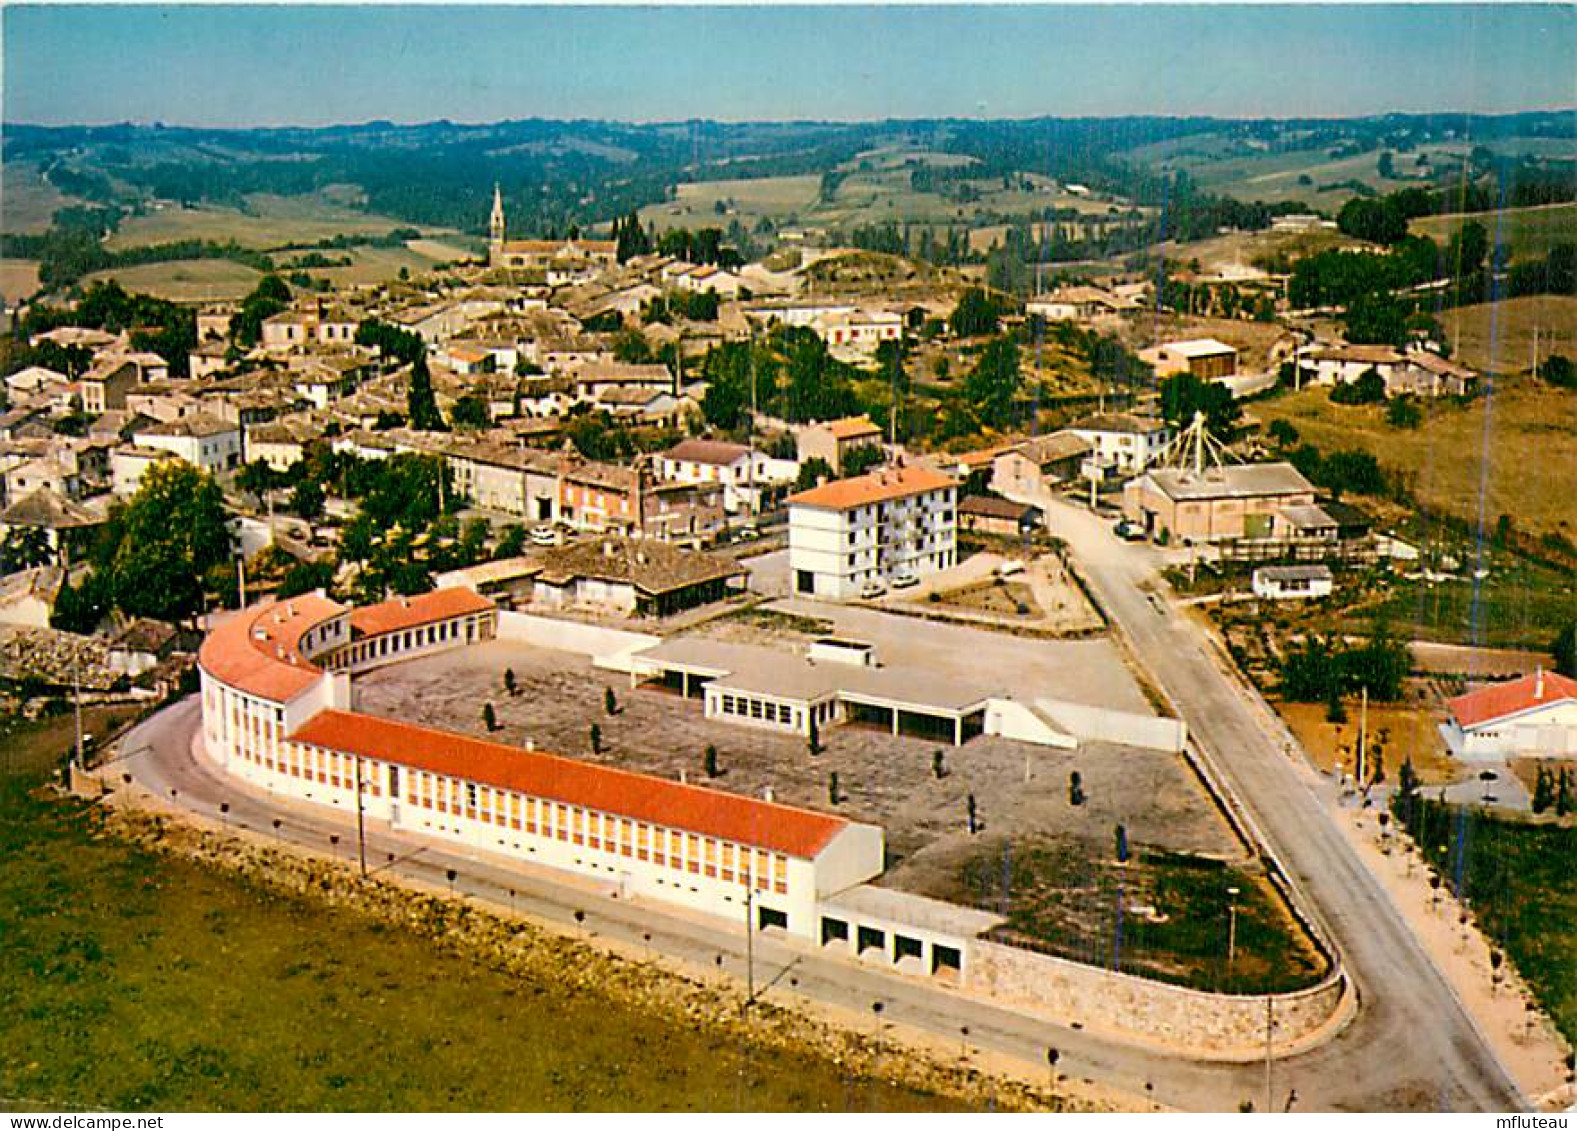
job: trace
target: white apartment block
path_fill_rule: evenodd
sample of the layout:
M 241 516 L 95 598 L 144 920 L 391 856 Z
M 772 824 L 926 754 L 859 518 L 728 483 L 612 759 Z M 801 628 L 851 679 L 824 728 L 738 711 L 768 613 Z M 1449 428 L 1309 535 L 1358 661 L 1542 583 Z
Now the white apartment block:
M 922 577 L 956 565 L 956 483 L 952 478 L 921 467 L 884 468 L 859 477 L 830 482 L 788 498 L 790 567 L 794 594 L 841 601 L 858 597 L 862 589 L 874 583 L 884 585 L 904 576 Z

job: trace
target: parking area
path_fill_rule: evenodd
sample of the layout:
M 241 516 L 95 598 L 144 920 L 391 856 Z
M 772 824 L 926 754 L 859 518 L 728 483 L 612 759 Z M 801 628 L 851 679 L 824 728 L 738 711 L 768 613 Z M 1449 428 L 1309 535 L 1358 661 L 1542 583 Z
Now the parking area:
M 952 889 L 952 871 L 979 835 L 1030 836 L 1052 831 L 1104 845 L 1121 822 L 1135 840 L 1185 851 L 1232 855 L 1237 844 L 1184 763 L 1174 755 L 1094 743 L 1066 752 L 990 736 L 975 737 L 960 748 L 857 725 L 830 726 L 819 735 L 823 752 L 812 756 L 804 738 L 705 718 L 699 701 L 652 688 L 630 689 L 628 678 L 596 669 L 584 656 L 494 640 L 486 644 L 391 666 L 356 679 L 357 709 L 467 733 L 485 734 L 484 705 L 492 704 L 498 728 L 491 737 L 502 741 L 730 791 L 841 814 L 886 828 L 890 870 L 883 882 L 925 895 Z M 1070 774 L 1080 774 L 1082 804 L 1070 805 Z M 716 777 L 707 777 L 708 747 L 715 748 Z M 590 728 L 600 729 L 600 751 L 591 751 Z M 505 691 L 505 669 L 513 672 L 516 694 Z M 967 829 L 972 797 L 977 831 Z M 616 701 L 613 715 L 605 707 L 609 688 Z M 1080 683 L 1068 675 L 1059 686 L 1066 688 Z M 966 657 L 954 660 L 958 668 L 970 668 Z M 1062 662 L 1076 668 L 1075 653 Z

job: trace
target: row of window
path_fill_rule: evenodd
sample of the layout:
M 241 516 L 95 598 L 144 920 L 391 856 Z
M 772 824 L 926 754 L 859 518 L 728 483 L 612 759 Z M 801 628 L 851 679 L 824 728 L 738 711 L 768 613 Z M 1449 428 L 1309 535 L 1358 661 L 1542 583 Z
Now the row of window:
M 725 693 L 719 696 L 721 714 L 766 721 L 786 725 L 797 725 L 798 710 L 786 704 L 744 696 L 737 696 Z

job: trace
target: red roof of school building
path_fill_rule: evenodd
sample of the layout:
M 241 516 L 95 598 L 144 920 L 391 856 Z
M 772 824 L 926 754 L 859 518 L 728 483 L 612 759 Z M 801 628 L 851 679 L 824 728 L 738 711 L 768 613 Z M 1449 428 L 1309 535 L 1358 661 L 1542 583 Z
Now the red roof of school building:
M 275 702 L 285 702 L 297 696 L 319 678 L 322 669 L 299 653 L 300 640 L 308 630 L 346 612 L 346 608 L 318 593 L 307 593 L 287 600 L 271 602 L 238 613 L 209 633 L 199 649 L 199 663 L 205 672 L 239 691 Z
M 1492 685 L 1449 700 L 1448 706 L 1453 716 L 1462 727 L 1467 728 L 1525 712 L 1534 708 L 1568 700 L 1577 701 L 1577 681 L 1553 672 L 1540 672 L 1505 683 Z
M 351 610 L 350 622 L 354 634 L 368 636 L 421 626 L 472 613 L 482 612 L 494 608 L 494 602 L 468 588 L 458 587 L 436 590 L 413 596 L 395 598 L 381 603 Z
M 337 710 L 321 710 L 289 737 L 296 742 L 507 790 L 808 859 L 815 857 L 849 822 L 815 812 L 424 727 L 395 720 Z

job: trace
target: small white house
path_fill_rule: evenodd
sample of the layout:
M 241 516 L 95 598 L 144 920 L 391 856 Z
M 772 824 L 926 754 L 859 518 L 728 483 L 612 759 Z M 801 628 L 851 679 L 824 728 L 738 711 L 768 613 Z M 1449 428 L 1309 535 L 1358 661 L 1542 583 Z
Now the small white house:
M 141 447 L 163 449 L 183 459 L 212 476 L 236 469 L 240 465 L 242 450 L 241 431 L 237 426 L 205 414 L 201 414 L 153 425 L 134 434 L 134 443 Z
M 1272 600 L 1317 598 L 1328 596 L 1333 592 L 1333 574 L 1326 565 L 1267 566 L 1256 569 L 1252 577 L 1252 591 L 1257 598 Z
M 1577 755 L 1577 681 L 1555 673 L 1542 671 L 1505 683 L 1490 685 L 1447 701 L 1450 718 L 1440 729 L 1453 755 L 1466 761 L 1497 761 L 1514 757 L 1572 758 Z

